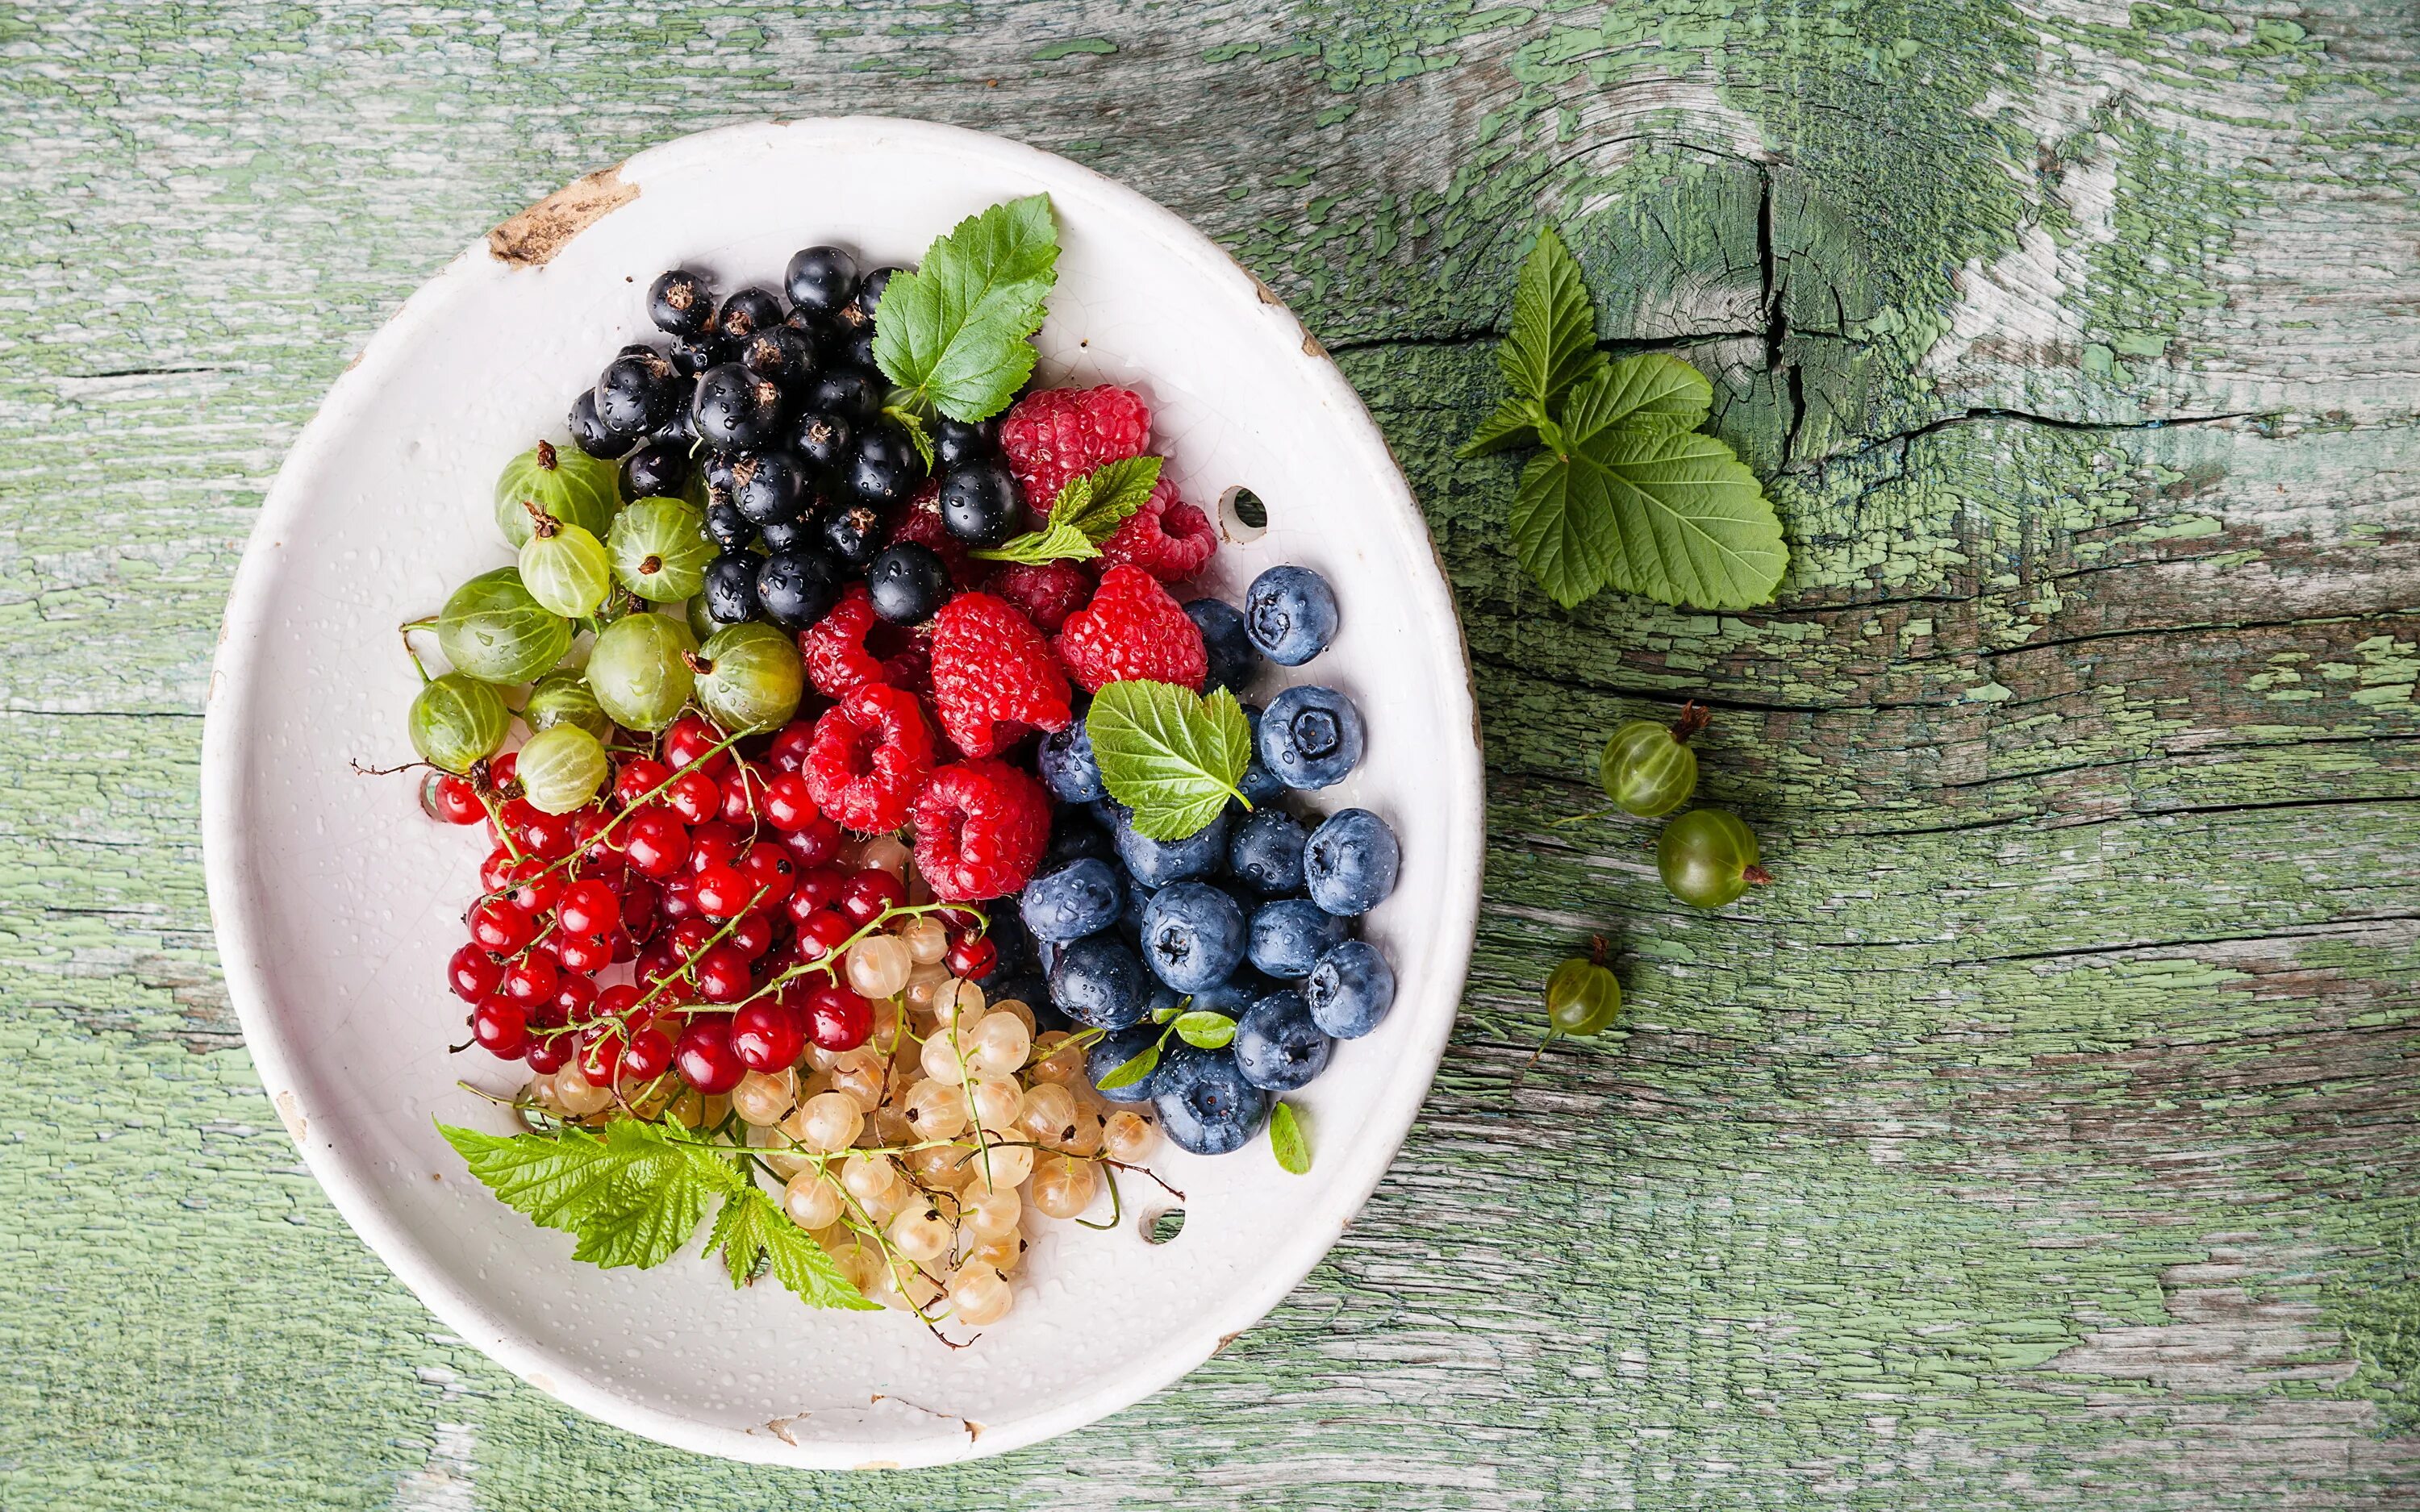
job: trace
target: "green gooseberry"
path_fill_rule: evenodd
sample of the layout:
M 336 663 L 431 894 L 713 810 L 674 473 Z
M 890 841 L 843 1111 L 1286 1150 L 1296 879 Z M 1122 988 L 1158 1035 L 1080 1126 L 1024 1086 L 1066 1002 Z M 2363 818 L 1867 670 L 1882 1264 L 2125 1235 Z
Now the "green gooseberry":
M 651 497 L 635 501 L 614 517 L 606 539 L 613 573 L 622 585 L 640 597 L 659 604 L 690 598 L 701 591 L 706 567 L 717 552 L 716 544 L 705 531 L 703 512 L 680 499 Z
M 527 683 L 554 667 L 567 654 L 574 635 L 568 620 L 541 607 L 527 590 L 515 567 L 504 567 L 475 577 L 456 590 L 438 615 L 435 625 L 441 648 L 455 671 L 482 681 L 500 684 Z
M 420 757 L 447 772 L 461 776 L 500 748 L 509 729 L 510 713 L 495 687 L 460 672 L 449 672 L 427 682 L 409 710 L 409 734 Z
M 614 729 L 613 719 L 603 711 L 582 671 L 566 670 L 552 672 L 536 681 L 521 711 L 521 719 L 535 733 L 563 723 L 584 729 L 603 742 Z
M 1736 900 L 1751 886 L 1768 884 L 1773 878 L 1759 863 L 1759 846 L 1754 832 L 1734 814 L 1717 810 L 1693 810 L 1667 823 L 1657 846 L 1659 873 L 1668 891 L 1680 901 L 1705 909 L 1719 908 Z
M 593 643 L 585 677 L 599 707 L 617 723 L 631 730 L 651 733 L 669 725 L 691 698 L 695 677 L 687 658 L 698 649 L 698 642 L 684 621 L 670 615 L 644 611 L 627 614 L 605 627 Z
M 602 539 L 620 507 L 618 467 L 614 463 L 592 457 L 575 446 L 560 449 L 543 440 L 506 463 L 494 487 L 494 518 L 508 543 L 518 548 L 534 533 L 530 505 L 563 522 L 577 526 Z
M 1622 999 L 1619 983 L 1611 970 L 1604 964 L 1604 943 L 1598 940 L 1589 955 L 1575 955 L 1561 962 L 1548 979 L 1544 993 L 1549 1021 L 1557 1034 L 1578 1036 L 1595 1035 L 1610 1026 L 1620 1011 Z
M 515 770 L 525 799 L 543 812 L 558 815 L 582 807 L 595 796 L 608 775 L 611 762 L 597 736 L 575 725 L 559 724 L 535 734 L 520 748 Z
M 1698 781 L 1699 759 L 1687 741 L 1707 724 L 1706 710 L 1693 702 L 1685 705 L 1678 721 L 1669 726 L 1644 719 L 1626 721 L 1606 741 L 1600 762 L 1600 780 L 1605 792 L 1621 810 L 1636 817 L 1650 818 L 1669 813 L 1691 796 Z
M 724 627 L 706 640 L 690 664 L 696 676 L 695 696 L 717 724 L 733 733 L 750 733 L 772 729 L 788 721 L 797 710 L 806 686 L 799 645 L 792 636 L 764 622 L 748 621 Z
M 518 568 L 524 585 L 542 609 L 571 618 L 582 618 L 596 613 L 613 589 L 613 574 L 605 548 L 593 533 L 582 526 L 558 519 L 530 504 L 534 531 L 519 550 Z

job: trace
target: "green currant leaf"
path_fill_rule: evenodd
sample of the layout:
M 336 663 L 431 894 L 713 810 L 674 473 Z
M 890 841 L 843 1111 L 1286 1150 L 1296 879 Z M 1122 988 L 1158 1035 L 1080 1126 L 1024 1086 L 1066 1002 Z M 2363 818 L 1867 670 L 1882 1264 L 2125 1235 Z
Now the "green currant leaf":
M 1188 1044 L 1206 1051 L 1223 1048 L 1233 1040 L 1236 1029 L 1236 1022 L 1227 1015 L 1209 1011 L 1193 1011 L 1182 1014 L 1173 1021 L 1174 1032 Z
M 1310 1149 L 1292 1104 L 1280 1101 L 1272 1107 L 1269 1119 L 1269 1134 L 1273 1153 L 1281 1169 L 1295 1175 L 1307 1175 L 1311 1164 Z
M 693 1235 L 714 1197 L 741 1190 L 745 1180 L 720 1155 L 706 1147 L 672 1138 L 658 1125 L 625 1119 L 609 1126 L 602 1139 L 568 1127 L 552 1136 L 531 1134 L 503 1137 L 440 1124 L 439 1131 L 465 1159 L 472 1171 L 504 1201 L 541 1225 L 576 1235 L 574 1257 L 605 1267 L 659 1265 Z
M 1622 360 L 1569 394 L 1562 410 L 1565 444 L 1579 444 L 1599 431 L 1617 426 L 1640 434 L 1669 434 L 1697 429 L 1709 413 L 1712 395 L 1710 381 L 1689 363 L 1665 353 L 1648 353 Z
M 1596 347 L 1596 313 L 1577 264 L 1556 231 L 1544 227 L 1523 268 L 1515 292 L 1508 337 L 1497 348 L 1498 366 L 1513 394 L 1547 408 L 1603 367 L 1606 358 Z
M 1048 512 L 1053 525 L 1063 522 L 1081 532 L 1094 544 L 1103 543 L 1146 502 L 1159 477 L 1163 464 L 1161 457 L 1147 455 L 1113 461 L 1069 481 Z
M 1215 820 L 1230 797 L 1245 802 L 1238 786 L 1249 758 L 1249 728 L 1233 695 L 1222 687 L 1205 699 L 1172 684 L 1128 680 L 1104 686 L 1093 702 L 1085 724 L 1109 795 L 1134 811 L 1130 823 L 1137 832 L 1156 841 L 1168 841 L 1193 836 Z
M 745 1284 L 757 1273 L 760 1263 L 781 1284 L 814 1306 L 855 1310 L 878 1310 L 839 1271 L 830 1255 L 790 1219 L 773 1200 L 752 1185 L 726 1201 L 716 1226 L 726 1267 L 735 1287 Z
M 1047 197 L 1038 194 L 996 205 L 966 220 L 930 245 L 917 270 L 893 274 L 876 310 L 875 347 L 876 363 L 893 383 L 955 420 L 978 423 L 1005 407 L 1033 369 L 1035 354 L 1029 339 L 1039 329 L 1055 278 L 1059 249 Z
M 1115 1067 L 1096 1084 L 1096 1089 L 1103 1091 L 1115 1090 L 1140 1083 L 1156 1070 L 1160 1058 L 1160 1042 L 1156 1041 L 1136 1056 Z
M 978 559 L 1017 563 L 1035 564 L 1056 561 L 1085 561 L 1099 557 L 1100 549 L 1081 530 L 1055 518 L 1043 531 L 1016 535 L 995 548 L 979 548 L 970 554 Z
M 1541 444 L 1541 425 L 1547 421 L 1544 411 L 1535 400 L 1524 395 L 1505 398 L 1472 436 L 1457 449 L 1457 456 L 1470 458 L 1511 448 Z

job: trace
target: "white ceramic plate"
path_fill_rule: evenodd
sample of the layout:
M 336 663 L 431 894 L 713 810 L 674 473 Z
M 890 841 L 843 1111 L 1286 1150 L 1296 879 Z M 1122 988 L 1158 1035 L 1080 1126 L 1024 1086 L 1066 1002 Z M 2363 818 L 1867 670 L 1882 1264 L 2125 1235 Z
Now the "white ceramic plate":
M 209 887 L 226 978 L 267 1091 L 338 1211 L 446 1324 L 544 1392 L 638 1434 L 704 1453 L 803 1467 L 931 1464 L 1007 1450 L 1080 1427 L 1175 1381 L 1283 1298 L 1334 1242 L 1392 1160 L 1428 1088 L 1464 987 L 1481 867 L 1481 770 L 1466 663 L 1449 591 L 1405 482 L 1357 396 L 1292 315 L 1208 239 L 1144 198 L 1063 160 L 996 138 L 926 124 L 855 117 L 735 127 L 673 142 L 575 185 L 499 229 L 413 295 L 336 384 L 277 476 L 236 580 L 209 697 L 202 788 Z M 1222 548 L 1210 587 L 1231 599 L 1264 565 L 1297 561 L 1325 572 L 1340 594 L 1343 628 L 1333 650 L 1299 674 L 1347 689 L 1367 716 L 1370 754 L 1351 781 L 1319 795 L 1323 811 L 1360 803 L 1390 818 L 1404 842 L 1402 885 L 1368 923 L 1402 982 L 1393 1014 L 1299 1095 L 1316 1161 L 1308 1178 L 1281 1173 L 1263 1138 L 1233 1156 L 1154 1160 L 1187 1198 L 1181 1236 L 1155 1247 L 1134 1219 L 1177 1205 L 1129 1180 L 1129 1220 L 1109 1234 L 1047 1224 L 1026 1264 L 1013 1318 L 952 1353 L 903 1315 L 817 1313 L 768 1285 L 736 1293 L 693 1250 L 653 1272 L 602 1272 L 570 1260 L 571 1242 L 498 1205 L 432 1131 L 432 1119 L 504 1128 L 456 1078 L 503 1088 L 513 1079 L 477 1052 L 449 1057 L 462 1012 L 442 985 L 442 960 L 459 940 L 478 841 L 420 816 L 411 778 L 365 779 L 350 767 L 408 759 L 403 715 L 415 686 L 394 626 L 435 609 L 455 583 L 509 560 L 490 523 L 489 488 L 500 464 L 541 435 L 561 439 L 566 403 L 624 342 L 645 337 L 644 285 L 675 264 L 709 270 L 721 288 L 777 284 L 789 252 L 814 242 L 853 245 L 867 265 L 911 261 L 932 238 L 986 204 L 1040 191 L 1051 195 L 1064 252 L 1041 349 L 1046 380 L 1133 384 L 1154 408 L 1156 442 L 1188 498 L 1208 504 L 1241 485 L 1266 501 L 1267 533 Z

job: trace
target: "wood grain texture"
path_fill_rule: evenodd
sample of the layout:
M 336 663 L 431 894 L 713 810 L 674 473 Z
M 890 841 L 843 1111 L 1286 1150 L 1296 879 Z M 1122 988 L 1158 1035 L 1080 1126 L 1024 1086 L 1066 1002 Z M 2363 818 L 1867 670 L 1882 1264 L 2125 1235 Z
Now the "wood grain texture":
M 0 1039 L 16 1076 L 0 1129 L 0 1506 L 521 1507 L 2407 1507 L 2420 1500 L 2420 20 L 2390 0 L 2212 8 L 2097 0 L 1804 0 L 1804 4 L 1088 3 L 409 7 L 18 4 L 0 24 Z M 1362 1219 L 1287 1304 L 1177 1388 L 1063 1443 L 953 1472 L 872 1477 L 776 1475 L 662 1451 L 571 1415 L 443 1334 L 333 1215 L 256 1091 L 213 964 L 194 835 L 198 718 L 222 599 L 266 480 L 331 378 L 411 289 L 489 225 L 653 141 L 737 119 L 858 110 L 919 115 L 1006 132 L 1117 175 L 1207 228 L 1299 311 L 1372 404 L 1430 514 L 1477 657 L 1494 792 L 1487 903 L 1466 1013 L 1420 1125 Z M 1722 430 L 1769 476 L 1797 555 L 1772 609 L 1714 617 L 1607 596 L 1565 615 L 1518 575 L 1502 538 L 1511 464 L 1450 455 L 1494 397 L 1488 353 L 1527 234 L 1559 220 L 1601 294 L 1608 345 L 1676 349 L 1716 379 Z M 1592 748 L 1616 719 L 1709 699 L 1705 795 L 1757 824 L 1780 883 L 1717 917 L 1676 909 L 1653 882 L 1649 825 L 1553 823 L 1591 804 Z M 1631 1006 L 1621 1032 L 1531 1056 L 1546 967 L 1596 932 L 1610 935 Z

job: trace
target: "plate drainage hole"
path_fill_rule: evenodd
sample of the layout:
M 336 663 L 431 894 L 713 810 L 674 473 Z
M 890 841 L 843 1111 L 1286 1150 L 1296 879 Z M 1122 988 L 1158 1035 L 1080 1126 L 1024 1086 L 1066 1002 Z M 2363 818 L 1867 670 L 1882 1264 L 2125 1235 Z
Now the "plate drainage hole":
M 1248 488 L 1237 486 L 1228 490 L 1220 499 L 1219 510 L 1222 532 L 1229 540 L 1240 544 L 1258 539 L 1267 529 L 1268 518 L 1266 506 L 1256 494 Z
M 1186 1211 L 1180 1208 L 1144 1215 L 1140 1224 L 1140 1233 L 1147 1242 L 1155 1244 L 1165 1244 L 1176 1239 L 1183 1229 L 1186 1219 Z

